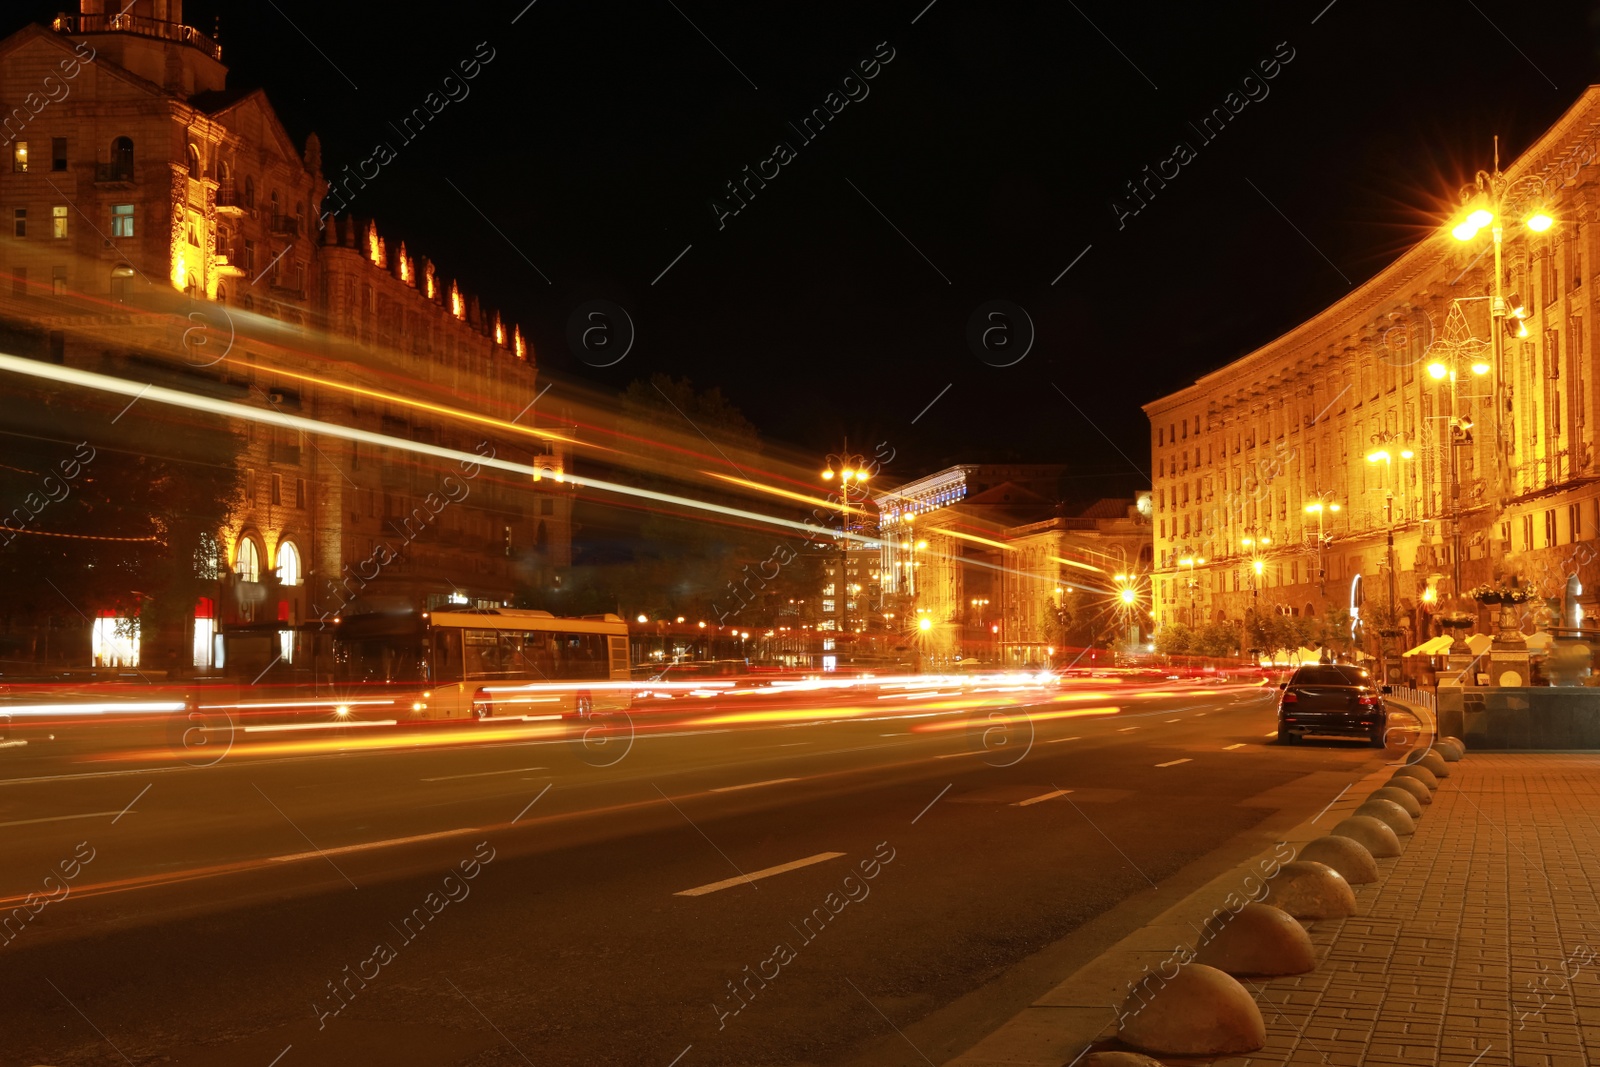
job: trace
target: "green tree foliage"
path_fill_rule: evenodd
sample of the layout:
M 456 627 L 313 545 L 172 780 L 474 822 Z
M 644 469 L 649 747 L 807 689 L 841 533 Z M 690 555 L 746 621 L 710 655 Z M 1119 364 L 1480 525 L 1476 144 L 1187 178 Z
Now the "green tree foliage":
M 1194 654 L 1212 657 L 1221 657 L 1232 656 L 1238 651 L 1240 634 L 1237 626 L 1226 622 L 1214 621 L 1205 624 L 1194 636 L 1193 649 Z
M 1166 623 L 1155 635 L 1156 650 L 1163 655 L 1185 655 L 1193 653 L 1196 639 L 1195 632 L 1185 624 L 1176 621 Z

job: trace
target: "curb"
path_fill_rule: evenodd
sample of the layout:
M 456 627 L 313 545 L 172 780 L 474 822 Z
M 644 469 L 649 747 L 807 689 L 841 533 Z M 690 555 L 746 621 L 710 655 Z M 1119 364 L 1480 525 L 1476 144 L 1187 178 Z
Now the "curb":
M 1292 860 L 1308 842 L 1324 836 L 1365 802 L 1369 793 L 1386 785 L 1396 770 L 1406 765 L 1402 756 L 1357 780 L 1316 816 L 1289 829 L 1275 844 L 1201 887 L 1142 927 L 1125 937 L 963 1053 L 946 1061 L 946 1067 L 1057 1067 L 1075 1063 L 1099 1043 L 1118 1035 L 1119 1010 L 1131 988 L 1147 974 L 1152 976 L 1178 953 L 1191 953 L 1199 929 L 1230 900 L 1250 900 L 1262 881 L 1262 872 L 1274 871 L 1285 862 L 1286 846 L 1293 848 Z M 1410 751 L 1429 751 L 1437 737 L 1435 724 L 1425 710 L 1402 705 L 1419 719 L 1427 744 L 1414 746 Z M 1379 859 L 1380 886 L 1399 859 Z

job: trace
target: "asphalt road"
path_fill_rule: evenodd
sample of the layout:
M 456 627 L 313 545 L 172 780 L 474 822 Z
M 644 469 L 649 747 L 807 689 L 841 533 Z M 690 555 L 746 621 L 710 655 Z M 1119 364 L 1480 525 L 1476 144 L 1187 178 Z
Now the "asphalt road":
M 1145 696 L 1033 701 L 1028 717 L 999 722 L 937 702 L 909 713 L 732 714 L 715 705 L 583 742 L 565 724 L 537 723 L 378 740 L 361 730 L 240 742 L 209 767 L 217 748 L 30 744 L 0 760 L 0 891 L 11 918 L 0 917 L 0 1065 L 491 1065 L 928 1064 L 958 1053 L 1120 935 L 1290 825 L 1314 814 L 1385 754 L 1353 742 L 1272 745 L 1274 690 L 1188 687 Z

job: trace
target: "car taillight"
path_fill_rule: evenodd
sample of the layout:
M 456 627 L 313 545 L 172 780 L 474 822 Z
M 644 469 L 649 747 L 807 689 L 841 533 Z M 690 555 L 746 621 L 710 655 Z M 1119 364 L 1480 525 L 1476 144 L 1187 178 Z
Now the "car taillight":
M 1298 698 L 1297 694 L 1291 691 L 1285 691 L 1281 699 L 1281 704 L 1298 703 Z
M 1359 697 L 1358 704 L 1366 706 L 1375 706 L 1381 704 L 1381 697 L 1374 695 L 1364 695 Z

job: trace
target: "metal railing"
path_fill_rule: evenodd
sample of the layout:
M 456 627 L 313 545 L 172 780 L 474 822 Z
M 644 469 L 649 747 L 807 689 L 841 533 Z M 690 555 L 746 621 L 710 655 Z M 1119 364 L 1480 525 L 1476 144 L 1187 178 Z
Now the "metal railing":
M 1434 693 L 1427 691 L 1407 686 L 1394 685 L 1391 690 L 1392 695 L 1403 701 L 1424 707 L 1431 711 L 1436 709 L 1436 698 Z
M 97 14 L 60 15 L 53 21 L 52 27 L 56 32 L 66 34 L 81 34 L 111 32 L 120 32 L 181 42 L 197 48 L 220 62 L 222 48 L 211 38 L 190 26 L 123 13 Z

